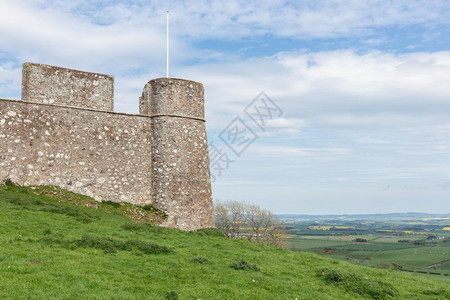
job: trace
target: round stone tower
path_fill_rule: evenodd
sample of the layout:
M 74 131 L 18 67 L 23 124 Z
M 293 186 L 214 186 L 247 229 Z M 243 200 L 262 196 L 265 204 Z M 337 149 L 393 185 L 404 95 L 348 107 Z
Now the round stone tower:
M 140 113 L 151 116 L 152 154 L 152 190 L 154 206 L 168 213 L 168 218 L 163 225 L 188 230 L 214 226 L 208 147 L 204 115 L 204 89 L 201 83 L 186 80 L 170 78 L 159 78 L 149 81 L 145 86 L 140 102 Z

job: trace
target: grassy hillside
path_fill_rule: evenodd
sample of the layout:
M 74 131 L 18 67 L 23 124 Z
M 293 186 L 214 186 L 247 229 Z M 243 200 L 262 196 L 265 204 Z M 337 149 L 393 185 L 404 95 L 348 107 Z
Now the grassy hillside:
M 134 221 L 160 221 L 164 216 L 150 207 L 143 209 L 129 205 L 99 204 L 88 198 L 50 187 L 36 187 L 32 188 L 3 186 L 0 191 L 0 299 L 359 299 L 448 299 L 450 295 L 447 285 L 431 282 L 414 274 L 367 268 L 309 253 L 301 253 L 250 243 L 243 240 L 227 240 L 216 230 L 212 229 L 189 232 L 159 227 Z

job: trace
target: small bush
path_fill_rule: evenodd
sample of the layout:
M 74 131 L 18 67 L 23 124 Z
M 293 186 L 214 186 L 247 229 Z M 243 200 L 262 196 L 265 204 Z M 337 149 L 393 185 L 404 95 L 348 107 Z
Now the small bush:
M 17 185 L 9 178 L 7 178 L 5 182 L 5 185 L 10 187 L 14 187 Z
M 203 257 L 196 257 L 191 260 L 192 263 L 203 264 L 203 265 L 206 264 L 211 264 L 211 262 L 207 259 Z
M 436 272 L 429 272 L 429 274 L 436 275 L 442 275 L 442 273 Z
M 60 207 L 51 205 L 47 205 L 51 207 L 45 207 L 40 210 L 43 211 L 58 214 L 62 214 L 73 217 L 79 221 L 83 222 L 84 223 L 90 223 L 94 221 L 99 219 L 98 217 L 90 214 L 78 208 L 68 207 Z
M 163 211 L 156 208 L 153 205 L 149 204 L 147 205 L 141 206 L 141 207 L 144 211 L 152 213 L 160 216 L 161 218 L 166 219 L 167 219 L 168 215 Z
M 442 289 L 438 288 L 440 289 L 429 289 L 424 291 L 423 294 L 430 295 L 438 295 L 449 296 L 449 294 L 446 290 Z
M 341 286 L 348 291 L 356 293 L 363 296 L 368 296 L 374 299 L 387 299 L 392 297 L 398 294 L 398 292 L 391 284 L 377 280 L 373 280 L 363 276 L 346 271 L 340 270 L 335 270 L 324 268 L 319 271 L 319 275 L 322 276 L 327 284 L 335 284 Z
M 179 298 L 178 294 L 174 291 L 167 291 L 164 295 L 164 299 L 167 300 L 175 300 L 179 299 Z
M 33 206 L 42 206 L 57 207 L 56 205 L 43 202 L 40 200 L 35 200 L 24 197 L 19 197 L 21 198 L 14 198 L 9 200 L 10 203 L 15 205 L 24 207 L 25 208 L 33 210 Z M 35 209 L 39 210 L 40 209 L 34 208 Z
M 40 242 L 48 246 L 61 246 L 67 248 L 71 247 L 70 246 L 70 241 L 59 238 L 53 237 L 49 235 L 44 236 L 46 237 L 40 239 Z
M 226 238 L 226 236 L 220 229 L 216 228 L 202 228 L 197 230 L 196 229 L 196 233 L 201 234 L 199 235 L 211 236 L 222 237 Z
M 122 205 L 118 202 L 108 201 L 102 201 L 102 204 L 108 205 L 114 207 L 114 208 L 118 208 Z
M 140 251 L 141 251 L 146 254 L 162 254 L 174 252 L 168 247 L 164 246 L 159 246 L 158 244 L 150 242 L 146 242 L 137 240 L 132 240 L 134 241 L 125 241 L 129 243 L 130 243 L 133 247 Z
M 114 253 L 118 250 L 126 250 L 131 251 L 131 246 L 127 244 L 121 242 L 121 241 L 110 238 L 102 237 L 97 237 L 83 236 L 80 240 L 76 240 L 73 244 L 73 248 L 83 247 L 84 248 L 91 248 L 100 249 L 104 251 L 104 253 Z
M 28 202 L 23 199 L 15 198 L 11 199 L 10 198 L 9 203 L 10 203 L 17 206 L 25 206 L 27 205 L 29 201 Z
M 44 206 L 49 205 L 47 206 L 52 206 L 56 207 L 56 205 L 46 203 L 40 200 L 35 200 L 34 199 L 33 204 L 39 206 Z
M 261 271 L 259 267 L 257 265 L 253 264 L 250 263 L 243 259 L 239 260 L 241 261 L 231 263 L 230 266 L 232 268 L 236 270 L 248 270 L 257 271 Z
M 104 253 L 115 253 L 118 251 L 131 251 L 136 250 L 146 254 L 164 254 L 173 252 L 173 250 L 167 247 L 159 245 L 155 243 L 136 240 L 126 240 L 124 241 L 106 237 L 100 237 L 84 236 L 80 239 L 71 241 L 53 237 L 48 235 L 43 237 L 40 242 L 47 245 L 58 245 L 73 249 L 80 248 L 89 248 L 100 249 L 104 251 Z
M 146 211 L 157 212 L 158 212 L 160 211 L 153 206 L 154 205 L 149 204 L 147 205 L 142 206 L 142 209 Z
M 114 253 L 120 250 L 123 251 L 132 251 L 133 249 L 138 250 L 146 254 L 162 254 L 174 252 L 171 249 L 165 246 L 161 246 L 155 243 L 136 240 L 128 240 L 124 241 L 110 238 L 106 237 L 99 237 L 83 236 L 82 239 L 73 242 L 73 247 L 76 248 L 80 247 L 100 249 L 104 251 L 104 253 Z

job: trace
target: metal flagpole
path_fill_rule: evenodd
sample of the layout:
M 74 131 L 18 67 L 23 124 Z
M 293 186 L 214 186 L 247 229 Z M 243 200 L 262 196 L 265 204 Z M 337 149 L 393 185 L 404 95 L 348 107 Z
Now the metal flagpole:
M 166 75 L 168 79 L 169 77 L 169 11 L 167 11 L 166 16 L 166 51 L 167 51 L 166 56 Z

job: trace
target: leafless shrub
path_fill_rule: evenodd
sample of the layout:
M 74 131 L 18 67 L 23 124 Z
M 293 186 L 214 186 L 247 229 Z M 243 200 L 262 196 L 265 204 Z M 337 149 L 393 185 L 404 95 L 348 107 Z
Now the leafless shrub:
M 245 204 L 237 201 L 223 202 L 217 201 L 214 206 L 214 211 L 216 222 L 216 226 L 229 238 L 244 238 L 259 243 L 271 244 L 278 247 L 285 247 L 287 238 L 286 232 L 284 227 L 276 216 L 270 211 L 253 204 Z

